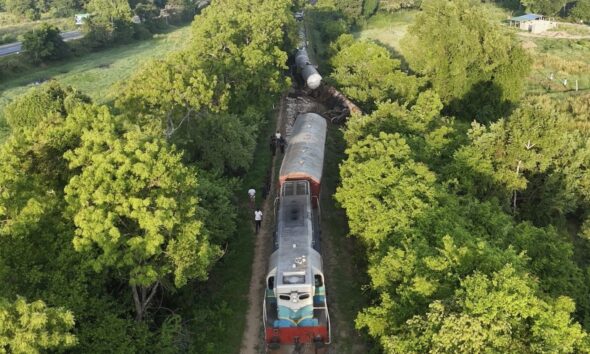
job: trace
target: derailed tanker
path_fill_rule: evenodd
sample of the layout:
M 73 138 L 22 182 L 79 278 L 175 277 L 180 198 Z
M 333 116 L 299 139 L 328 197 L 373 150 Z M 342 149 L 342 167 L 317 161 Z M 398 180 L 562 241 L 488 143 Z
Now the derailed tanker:
M 322 77 L 317 70 L 315 66 L 311 63 L 307 50 L 307 38 L 305 28 L 303 21 L 299 21 L 299 44 L 295 56 L 295 64 L 299 73 L 302 77 L 306 85 L 311 89 L 317 89 L 321 85 Z M 303 13 L 301 12 L 297 20 L 303 19 Z
M 297 52 L 295 59 L 296 65 L 303 79 L 307 86 L 311 89 L 316 89 L 321 85 L 322 77 L 317 70 L 314 65 L 310 63 L 306 48 L 299 48 Z

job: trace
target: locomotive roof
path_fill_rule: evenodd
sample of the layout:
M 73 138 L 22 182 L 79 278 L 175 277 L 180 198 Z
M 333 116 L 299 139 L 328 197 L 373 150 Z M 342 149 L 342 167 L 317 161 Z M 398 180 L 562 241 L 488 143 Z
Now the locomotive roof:
M 279 261 L 277 271 L 279 278 L 278 284 L 298 284 L 309 283 L 311 280 L 310 253 L 312 249 L 313 226 L 312 223 L 311 206 L 309 194 L 309 187 L 306 182 L 287 182 L 292 185 L 305 183 L 305 193 L 300 192 L 304 189 L 297 185 L 296 192 L 291 195 L 282 195 L 278 218 L 278 257 Z M 293 281 L 288 282 L 290 276 Z M 302 274 L 305 278 L 301 278 Z
M 298 116 L 294 124 L 291 137 L 289 138 L 286 152 L 280 170 L 280 176 L 281 180 L 292 179 L 308 179 L 319 184 L 321 180 L 323 165 L 325 141 L 326 137 L 327 123 L 323 117 L 314 113 L 306 113 Z

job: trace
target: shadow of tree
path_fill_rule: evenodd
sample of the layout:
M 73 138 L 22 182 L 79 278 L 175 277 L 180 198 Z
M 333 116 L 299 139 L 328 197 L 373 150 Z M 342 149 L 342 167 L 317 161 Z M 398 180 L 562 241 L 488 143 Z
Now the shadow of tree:
M 501 118 L 509 116 L 515 107 L 514 103 L 503 98 L 503 89 L 495 83 L 488 81 L 480 81 L 473 86 L 462 98 L 453 99 L 444 109 L 445 114 L 449 114 L 461 119 L 470 121 L 474 120 L 481 123 L 489 123 L 497 120 Z

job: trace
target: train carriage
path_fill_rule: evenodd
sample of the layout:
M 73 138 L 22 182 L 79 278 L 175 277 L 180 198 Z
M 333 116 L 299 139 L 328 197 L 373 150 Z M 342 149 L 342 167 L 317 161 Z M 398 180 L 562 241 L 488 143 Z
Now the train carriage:
M 327 126 L 324 118 L 316 114 L 310 113 L 298 116 L 293 128 L 293 132 L 281 168 L 279 185 L 280 189 L 276 217 L 276 229 L 266 282 L 265 298 L 263 303 L 265 335 L 268 349 L 272 351 L 288 348 L 300 349 L 306 346 L 312 346 L 315 352 L 321 351 L 330 341 L 330 326 L 319 238 L 319 206 L 318 201 L 323 164 L 325 137 Z
M 280 188 L 286 181 L 293 180 L 308 180 L 311 186 L 311 197 L 317 201 L 319 197 L 324 158 L 324 150 L 327 126 L 326 120 L 320 115 L 313 113 L 306 113 L 298 116 L 293 127 L 293 133 L 289 140 L 284 159 L 281 165 L 279 181 Z

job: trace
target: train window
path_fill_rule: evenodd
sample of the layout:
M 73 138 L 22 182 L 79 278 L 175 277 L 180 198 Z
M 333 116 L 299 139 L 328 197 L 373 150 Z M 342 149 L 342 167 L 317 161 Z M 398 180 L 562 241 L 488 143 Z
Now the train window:
M 303 295 L 299 295 L 299 299 L 302 300 L 308 299 L 310 296 L 310 294 L 301 294 Z
M 289 183 L 285 183 L 283 187 L 283 195 L 286 196 L 290 196 L 294 195 L 295 189 L 295 187 L 293 183 L 291 183 L 287 182 Z
M 300 181 L 302 182 L 298 182 L 296 187 L 297 191 L 296 190 L 296 195 L 305 195 L 309 194 L 308 191 L 308 184 L 304 181 Z
M 272 276 L 268 278 L 268 289 L 273 289 L 274 287 L 274 282 L 275 278 L 276 277 Z
M 314 275 L 315 285 L 317 287 L 322 287 L 323 285 L 323 280 L 321 275 Z
M 283 277 L 283 283 L 286 284 L 304 284 L 305 282 L 305 275 L 288 275 Z
M 279 297 L 281 300 L 285 300 L 290 301 L 291 297 L 290 299 L 290 295 L 279 295 Z

